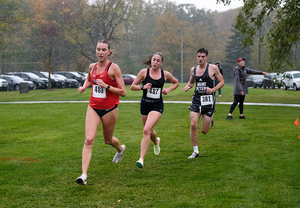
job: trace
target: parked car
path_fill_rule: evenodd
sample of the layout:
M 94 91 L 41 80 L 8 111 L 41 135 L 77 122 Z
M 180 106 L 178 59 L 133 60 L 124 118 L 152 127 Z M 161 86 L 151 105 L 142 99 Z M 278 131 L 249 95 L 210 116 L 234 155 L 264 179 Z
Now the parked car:
M 284 74 L 280 73 L 267 73 L 269 74 L 265 75 L 262 81 L 262 87 L 264 88 L 268 88 L 266 87 L 273 89 L 274 89 L 276 85 L 277 86 L 279 90 L 281 87 L 281 83 L 282 75 Z
M 44 78 L 41 78 L 35 74 L 30 72 L 13 72 L 11 73 L 6 74 L 9 75 L 19 76 L 20 77 L 26 81 L 32 81 L 34 83 L 35 87 L 35 89 L 46 89 L 48 85 L 48 79 Z
M 65 84 L 65 81 L 61 79 L 59 79 L 55 77 L 51 74 L 50 75 L 51 83 L 51 87 L 54 88 L 63 88 Z M 45 72 L 35 71 L 33 72 L 31 72 L 42 78 L 50 79 L 49 78 L 49 72 Z
M 77 72 L 86 79 L 87 79 L 88 75 L 88 73 L 86 72 Z
M 260 87 L 261 89 L 262 85 L 262 80 L 264 77 L 264 75 L 250 75 L 246 78 L 246 82 L 248 87 L 254 87 L 252 88 Z
M 5 79 L 8 83 L 8 90 L 12 91 L 16 90 L 14 91 L 20 91 L 21 82 L 22 83 L 28 83 L 28 87 L 30 91 L 31 90 L 35 89 L 35 86 L 33 82 L 31 81 L 26 81 L 23 79 L 17 76 L 9 75 L 0 75 L 0 76 L 1 79 Z
M 77 72 L 63 71 L 59 71 L 54 74 L 60 74 L 70 79 L 76 79 L 82 87 L 82 85 L 83 85 L 85 81 L 85 77 Z
M 8 89 L 8 83 L 5 79 L 1 79 L 0 77 L 0 91 L 7 91 Z
M 131 85 L 135 79 L 137 77 L 135 75 L 131 74 L 122 74 L 122 77 L 124 81 L 125 85 Z
M 80 86 L 78 81 L 75 79 L 70 79 L 60 74 L 53 74 L 54 77 L 55 75 L 55 77 L 60 79 L 64 79 L 65 83 L 65 87 L 68 88 L 78 88 Z
M 282 77 L 282 81 L 283 89 L 286 90 L 291 87 L 292 87 L 294 91 L 298 91 L 296 90 L 300 89 L 300 71 L 288 71 L 284 73 Z

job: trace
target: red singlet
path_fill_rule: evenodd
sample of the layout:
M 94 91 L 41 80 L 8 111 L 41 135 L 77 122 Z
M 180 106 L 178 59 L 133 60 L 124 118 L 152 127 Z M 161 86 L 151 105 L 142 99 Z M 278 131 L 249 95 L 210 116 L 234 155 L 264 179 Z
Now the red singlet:
M 102 79 L 104 83 L 108 84 L 112 87 L 114 87 L 118 88 L 118 84 L 117 84 L 116 80 L 111 79 L 108 75 L 108 71 L 112 63 L 113 62 L 109 62 L 106 67 L 104 71 L 99 74 L 96 74 L 96 68 L 98 63 L 96 63 L 92 71 L 92 73 L 90 77 L 92 86 L 92 91 L 90 99 L 89 104 L 92 108 L 103 110 L 107 110 L 113 108 L 116 104 L 119 105 L 119 95 L 118 95 L 114 93 L 109 90 L 107 90 L 98 85 L 96 85 L 96 79 Z

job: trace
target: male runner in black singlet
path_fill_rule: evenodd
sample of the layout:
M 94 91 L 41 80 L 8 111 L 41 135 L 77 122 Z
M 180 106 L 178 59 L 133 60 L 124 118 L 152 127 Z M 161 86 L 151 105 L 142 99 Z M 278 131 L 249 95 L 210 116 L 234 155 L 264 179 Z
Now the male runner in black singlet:
M 188 84 L 184 88 L 185 92 L 192 88 L 196 82 L 194 94 L 193 94 L 191 106 L 189 107 L 190 113 L 191 124 L 190 125 L 190 134 L 192 143 L 194 150 L 193 154 L 187 158 L 191 159 L 199 156 L 198 143 L 198 123 L 202 114 L 202 120 L 201 133 L 206 134 L 210 129 L 213 124 L 213 115 L 215 111 L 215 91 L 216 91 L 223 87 L 225 83 L 223 77 L 220 72 L 217 66 L 212 64 L 207 64 L 208 54 L 208 50 L 202 48 L 197 51 L 197 55 L 198 65 L 191 68 L 190 73 L 190 78 Z M 216 80 L 219 82 L 214 88 L 214 80 Z

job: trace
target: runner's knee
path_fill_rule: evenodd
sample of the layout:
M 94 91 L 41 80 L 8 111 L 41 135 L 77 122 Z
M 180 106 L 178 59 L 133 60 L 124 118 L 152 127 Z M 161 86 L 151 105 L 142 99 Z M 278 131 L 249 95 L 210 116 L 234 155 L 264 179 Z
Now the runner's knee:
M 150 136 L 152 132 L 152 129 L 147 127 L 144 127 L 143 134 L 143 135 L 148 136 Z
M 191 130 L 193 131 L 197 131 L 198 127 L 198 123 L 191 122 Z
M 91 137 L 87 136 L 85 140 L 85 145 L 91 146 L 95 143 L 94 142 L 95 139 Z
M 207 134 L 209 129 L 201 129 L 201 133 L 203 134 Z
M 112 141 L 110 140 L 104 140 L 105 144 L 110 145 L 112 144 Z

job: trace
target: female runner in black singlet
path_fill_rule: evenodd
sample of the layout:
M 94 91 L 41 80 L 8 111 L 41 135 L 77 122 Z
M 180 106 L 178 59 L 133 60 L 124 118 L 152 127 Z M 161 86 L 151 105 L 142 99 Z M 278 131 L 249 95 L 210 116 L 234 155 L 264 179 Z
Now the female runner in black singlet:
M 159 69 L 163 63 L 163 55 L 160 53 L 156 53 L 152 56 L 151 56 L 146 60 L 143 63 L 151 67 L 149 68 L 145 68 L 141 70 L 132 84 L 130 90 L 136 91 L 143 90 L 143 95 L 141 100 L 140 109 L 142 120 L 144 127 L 143 134 L 143 138 L 141 142 L 141 147 L 140 158 L 135 164 L 141 169 L 144 165 L 144 159 L 150 144 L 150 140 L 152 140 L 154 144 L 154 152 L 157 156 L 160 152 L 160 139 L 157 134 L 153 129 L 155 125 L 158 121 L 163 113 L 164 107 L 162 96 L 162 94 L 166 95 L 170 92 L 176 89 L 179 85 L 177 80 L 170 72 Z M 165 89 L 163 87 L 166 80 L 169 80 L 172 84 L 169 88 Z M 142 81 L 142 86 L 137 85 Z

